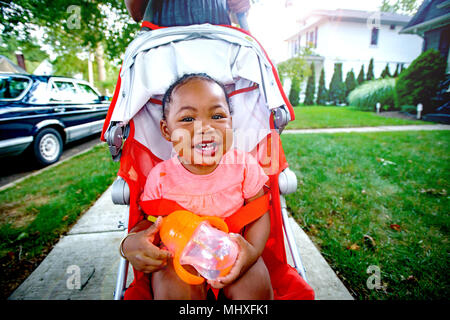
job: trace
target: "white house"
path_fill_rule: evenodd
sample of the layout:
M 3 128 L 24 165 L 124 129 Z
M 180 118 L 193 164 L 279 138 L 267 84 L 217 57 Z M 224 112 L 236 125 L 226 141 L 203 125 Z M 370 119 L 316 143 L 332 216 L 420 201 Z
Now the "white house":
M 402 64 L 406 67 L 422 52 L 423 39 L 416 35 L 399 34 L 400 30 L 410 21 L 411 17 L 392 13 L 359 11 L 359 10 L 336 9 L 338 10 L 315 10 L 298 20 L 299 26 L 299 31 L 287 40 L 290 57 L 296 56 L 302 47 L 310 47 L 315 55 L 307 59 L 315 63 L 316 71 L 316 81 L 318 82 L 321 70 L 325 67 L 326 86 L 328 87 L 332 77 L 335 63 L 342 63 L 343 81 L 348 71 L 353 70 L 357 78 L 362 64 L 366 75 L 370 59 L 374 58 L 374 74 L 377 79 L 385 67 L 389 64 L 390 74 L 394 74 L 397 64 Z

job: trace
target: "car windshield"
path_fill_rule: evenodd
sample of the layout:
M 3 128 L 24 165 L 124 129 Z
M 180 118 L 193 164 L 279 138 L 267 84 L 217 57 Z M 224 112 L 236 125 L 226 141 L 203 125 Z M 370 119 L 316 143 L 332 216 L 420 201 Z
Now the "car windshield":
M 29 85 L 31 79 L 14 76 L 8 76 L 0 75 L 0 100 L 8 100 L 15 99 L 21 96 L 21 94 L 25 92 Z
M 77 83 L 81 93 L 80 96 L 80 100 L 83 102 L 87 103 L 96 102 L 99 100 L 99 96 L 98 95 L 94 90 L 94 89 L 89 86 L 89 85 L 81 83 Z

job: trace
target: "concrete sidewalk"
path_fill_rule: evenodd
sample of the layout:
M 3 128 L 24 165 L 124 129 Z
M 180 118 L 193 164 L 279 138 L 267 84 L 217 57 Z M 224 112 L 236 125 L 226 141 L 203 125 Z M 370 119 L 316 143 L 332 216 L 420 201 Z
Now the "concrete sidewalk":
M 116 206 L 111 203 L 110 187 L 99 199 L 80 219 L 67 235 L 63 236 L 53 249 L 40 265 L 13 293 L 9 298 L 13 300 L 39 300 L 43 299 L 60 300 L 112 300 L 120 257 L 118 251 L 118 246 L 125 232 L 122 226 L 118 228 L 119 221 L 123 221 L 128 213 L 127 206 Z M 294 220 L 290 218 L 291 224 L 305 269 L 308 281 L 315 291 L 317 300 L 352 300 L 352 297 L 311 241 Z M 127 281 L 132 282 L 132 273 L 130 269 Z

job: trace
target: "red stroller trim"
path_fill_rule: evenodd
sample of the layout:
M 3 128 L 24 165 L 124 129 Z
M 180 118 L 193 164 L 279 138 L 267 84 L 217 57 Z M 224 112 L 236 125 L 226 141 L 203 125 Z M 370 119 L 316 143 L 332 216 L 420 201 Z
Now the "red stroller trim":
M 278 181 L 279 173 L 288 167 L 281 144 L 279 136 L 275 130 L 271 130 L 271 134 L 251 152 L 254 157 L 258 159 L 265 172 L 269 176 L 271 201 L 270 214 L 272 228 L 262 256 L 269 270 L 275 299 L 314 299 L 314 291 L 301 277 L 295 269 L 287 264 L 286 252 L 284 244 L 283 227 Z M 122 153 L 118 175 L 124 179 L 130 188 L 130 201 L 128 230 L 132 229 L 137 223 L 145 218 L 139 206 L 139 199 L 144 187 L 148 173 L 161 159 L 154 155 L 149 149 L 134 138 L 135 134 L 134 120 L 129 121 L 130 133 L 123 146 Z M 130 287 L 126 290 L 124 298 L 133 300 L 146 299 L 152 299 L 151 292 L 150 280 L 148 275 L 134 270 L 134 279 Z M 103 128 L 101 139 L 105 141 L 104 135 L 110 124 L 111 117 L 117 102 L 121 85 L 121 78 L 119 73 L 118 80 L 110 107 Z M 295 118 L 293 109 L 282 88 L 276 69 L 268 58 L 272 66 L 272 70 L 283 99 L 290 112 L 291 121 Z M 160 27 L 146 22 L 145 26 L 155 29 Z M 230 28 L 237 29 L 251 37 L 249 33 L 234 27 L 226 26 Z M 270 125 L 273 129 L 273 120 Z M 266 56 L 268 55 L 260 46 Z

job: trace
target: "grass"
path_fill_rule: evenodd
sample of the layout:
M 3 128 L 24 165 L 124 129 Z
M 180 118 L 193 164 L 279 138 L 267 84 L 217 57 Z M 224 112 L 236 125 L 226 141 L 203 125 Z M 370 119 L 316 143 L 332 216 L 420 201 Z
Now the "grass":
M 311 106 L 305 107 L 295 107 L 294 110 L 296 119 L 288 124 L 287 129 L 327 128 L 350 127 L 373 126 L 398 125 L 406 125 L 429 124 L 428 122 L 404 119 L 392 118 L 386 118 L 375 114 L 377 113 L 357 110 L 352 107 Z
M 104 144 L 95 147 L 89 151 L 29 178 L 12 187 L 0 192 L 0 253 L 1 268 L 0 294 L 6 298 L 12 291 L 45 256 L 48 251 L 57 241 L 97 199 L 115 179 L 118 168 L 118 163 L 112 162 L 107 148 Z
M 450 132 L 446 131 L 419 132 L 394 132 L 355 134 L 324 134 L 286 135 L 282 137 L 283 145 L 289 163 L 299 179 L 299 187 L 297 192 L 288 196 L 287 201 L 290 211 L 321 251 L 325 258 L 357 299 L 446 299 L 450 298 L 449 263 L 449 195 L 450 167 L 449 150 Z M 370 276 L 367 271 L 370 266 L 377 266 L 381 272 L 381 288 L 369 289 L 366 282 Z

